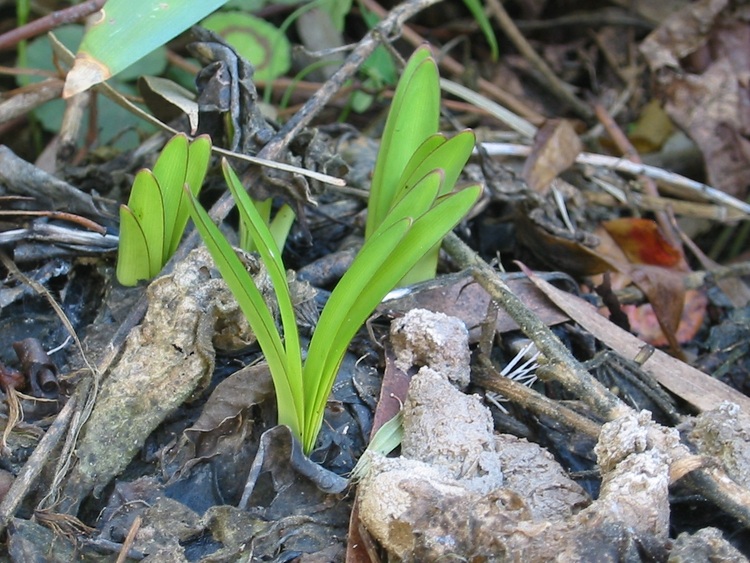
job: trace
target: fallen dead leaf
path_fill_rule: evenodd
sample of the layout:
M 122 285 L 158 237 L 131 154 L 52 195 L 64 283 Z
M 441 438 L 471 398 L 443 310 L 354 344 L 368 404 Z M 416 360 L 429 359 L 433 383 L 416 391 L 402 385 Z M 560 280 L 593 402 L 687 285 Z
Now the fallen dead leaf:
M 525 163 L 522 173 L 524 179 L 532 190 L 543 195 L 547 192 L 552 181 L 562 172 L 574 164 L 577 157 L 582 150 L 582 144 L 570 121 L 554 119 L 547 122 L 538 132 L 535 138 L 531 153 Z
M 650 346 L 638 338 L 618 327 L 599 314 L 594 307 L 581 299 L 556 288 L 528 270 L 529 279 L 539 288 L 563 311 L 595 337 L 603 342 L 624 357 L 631 360 L 638 358 L 647 350 L 651 354 L 645 361 L 640 362 L 641 368 L 651 375 L 662 385 L 700 411 L 718 408 L 722 402 L 729 401 L 737 404 L 746 412 L 750 412 L 750 398 L 695 368 L 657 349 L 648 350 Z

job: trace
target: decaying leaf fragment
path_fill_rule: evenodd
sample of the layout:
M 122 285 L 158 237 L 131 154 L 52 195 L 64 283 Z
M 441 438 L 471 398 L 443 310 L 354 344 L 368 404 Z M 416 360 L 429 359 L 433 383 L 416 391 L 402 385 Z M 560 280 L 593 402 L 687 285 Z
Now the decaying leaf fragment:
M 642 43 L 641 50 L 655 78 L 659 97 L 665 100 L 665 110 L 672 120 L 690 135 L 703 154 L 710 184 L 743 200 L 748 194 L 747 168 L 750 163 L 750 105 L 747 101 L 747 78 L 750 66 L 747 47 L 749 35 L 747 23 L 750 12 L 748 3 L 725 0 L 701 0 L 689 4 L 669 17 Z
M 566 120 L 549 120 L 538 132 L 531 152 L 524 165 L 522 176 L 532 190 L 541 194 L 546 193 L 553 180 L 562 172 L 575 163 L 577 157 L 582 150 L 582 143 L 570 122 Z

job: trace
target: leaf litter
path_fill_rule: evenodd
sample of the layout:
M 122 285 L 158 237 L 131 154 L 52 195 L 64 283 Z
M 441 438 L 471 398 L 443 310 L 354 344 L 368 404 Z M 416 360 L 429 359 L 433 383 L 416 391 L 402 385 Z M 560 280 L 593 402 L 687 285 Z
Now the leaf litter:
M 512 130 L 540 131 L 526 159 L 477 156 L 463 180 L 486 185 L 485 199 L 459 232 L 483 250 L 481 258 L 448 237 L 443 266 L 463 271 L 392 293 L 350 348 L 328 403 L 325 430 L 309 460 L 275 419 L 272 385 L 246 324 L 207 255 L 188 241 L 162 277 L 129 293 L 111 285 L 112 261 L 102 261 L 103 242 L 80 242 L 78 226 L 52 233 L 45 218 L 0 223 L 0 243 L 13 245 L 14 258 L 60 302 L 104 374 L 85 421 L 74 421 L 65 440 L 58 429 L 74 412 L 54 408 L 79 405 L 90 376 L 74 353 L 52 353 L 42 365 L 60 373 L 58 402 L 42 404 L 39 388 L 18 396 L 26 419 L 7 417 L 3 473 L 12 483 L 0 509 L 11 560 L 26 560 L 42 552 L 67 561 L 77 549 L 86 559 L 126 557 L 162 561 L 234 561 L 238 560 L 375 561 L 381 556 L 422 562 L 451 556 L 469 560 L 746 560 L 750 514 L 747 491 L 748 442 L 746 267 L 727 263 L 721 253 L 692 259 L 688 236 L 709 241 L 721 225 L 746 219 L 742 99 L 744 70 L 741 44 L 747 21 L 742 7 L 728 2 L 696 1 L 668 16 L 647 5 L 611 12 L 595 10 L 591 36 L 563 35 L 566 17 L 581 17 L 539 1 L 511 17 L 559 77 L 617 111 L 620 124 L 664 119 L 664 113 L 692 139 L 690 161 L 705 160 L 707 177 L 686 181 L 662 169 L 657 194 L 647 191 L 643 166 L 620 157 L 589 161 L 586 151 L 616 150 L 599 135 L 591 111 L 569 110 L 570 96 L 540 86 L 538 63 L 510 53 L 493 70 L 507 89 L 505 103 L 522 116 Z M 286 199 L 304 212 L 287 248 L 289 263 L 313 284 L 300 287 L 299 306 L 322 303 L 357 246 L 357 190 L 367 189 L 373 154 L 361 147 L 371 141 L 351 126 L 302 131 L 314 114 L 327 122 L 317 93 L 295 126 L 281 129 L 295 144 L 273 141 L 279 127 L 260 112 L 249 66 L 219 42 L 211 48 L 242 93 L 223 109 L 234 127 L 227 146 L 345 176 L 354 192 L 337 191 L 286 173 L 245 173 L 265 194 Z M 36 209 L 61 210 L 71 200 L 79 214 L 113 228 L 116 205 L 134 163 L 99 166 L 112 191 L 90 189 L 93 166 L 76 170 L 61 165 L 48 183 L 31 164 L 6 169 L 3 190 L 34 198 Z M 35 335 L 46 351 L 65 341 L 65 332 L 40 298 L 7 275 L 0 293 L 7 344 Z M 378 457 L 354 493 L 345 480 L 376 428 L 402 405 L 405 437 L 398 455 Z M 530 339 L 541 353 L 531 388 L 497 374 Z M 502 131 L 504 117 L 476 113 L 472 118 L 482 140 L 525 142 L 529 136 Z M 625 322 L 612 313 L 652 303 L 663 335 L 654 334 L 634 313 Z M 672 134 L 649 136 L 649 163 L 668 163 Z M 654 88 L 623 54 L 639 46 L 655 78 Z M 486 263 L 510 270 L 519 257 L 536 271 L 499 273 Z M 222 119 L 201 120 L 217 140 L 224 136 Z M 677 222 L 650 221 L 651 214 L 678 212 Z M 558 25 L 554 34 L 536 35 L 531 24 Z M 646 102 L 659 98 L 665 112 L 641 112 Z M 370 35 L 354 48 L 358 56 L 375 46 Z M 607 377 L 605 386 L 590 376 L 578 360 Z M 0 362 L 20 369 L 24 363 L 3 352 Z M 205 82 L 221 86 L 221 74 L 204 73 Z M 483 398 L 500 392 L 503 409 Z M 567 118 L 542 124 L 533 114 Z M 618 242 L 604 247 L 603 226 Z M 688 195 L 669 186 L 694 186 L 687 206 Z M 678 359 L 656 349 L 667 342 Z M 206 118 L 207 90 L 197 111 Z M 216 218 L 229 212 L 220 198 Z M 439 26 L 428 12 L 420 23 Z M 209 181 L 207 198 L 220 197 Z M 86 274 L 97 284 L 78 284 Z M 53 251 L 62 264 L 51 269 Z M 262 277 L 254 258 L 245 260 Z

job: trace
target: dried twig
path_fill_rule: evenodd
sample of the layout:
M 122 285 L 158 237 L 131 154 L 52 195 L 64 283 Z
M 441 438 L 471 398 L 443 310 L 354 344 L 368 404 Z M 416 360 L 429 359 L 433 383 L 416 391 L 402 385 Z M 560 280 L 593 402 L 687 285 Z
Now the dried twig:
M 89 0 L 62 10 L 57 11 L 0 35 L 0 50 L 8 49 L 15 46 L 21 41 L 41 34 L 47 32 L 51 29 L 67 23 L 72 23 L 82 19 L 102 8 L 106 0 Z
M 580 153 L 576 159 L 576 163 L 594 166 L 601 166 L 632 175 L 644 175 L 669 185 L 694 192 L 713 202 L 735 208 L 745 214 L 750 215 L 750 204 L 744 202 L 708 185 L 660 168 L 644 164 L 638 164 L 622 158 L 590 153 Z M 505 143 L 483 143 L 483 147 L 490 156 L 502 156 L 527 157 L 531 152 L 531 146 Z

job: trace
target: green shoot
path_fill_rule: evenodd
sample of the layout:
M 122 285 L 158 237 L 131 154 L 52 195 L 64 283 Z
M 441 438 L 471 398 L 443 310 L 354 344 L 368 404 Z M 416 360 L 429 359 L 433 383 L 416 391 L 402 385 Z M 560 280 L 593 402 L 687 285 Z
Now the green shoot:
M 393 207 L 427 175 L 440 169 L 444 176 L 439 195 L 443 195 L 452 191 L 464 166 L 468 160 L 474 147 L 475 137 L 471 131 L 464 131 L 449 139 L 438 132 L 440 90 L 437 66 L 427 47 L 422 47 L 415 52 L 409 60 L 398 84 L 382 138 L 371 186 L 365 238 L 372 235 Z M 436 272 L 440 240 L 436 242 L 400 281 L 401 285 L 413 283 L 434 277 Z
M 291 207 L 287 204 L 283 204 L 278 210 L 275 216 L 271 220 L 272 202 L 271 198 L 261 201 L 257 201 L 251 198 L 263 221 L 268 225 L 275 243 L 282 250 L 295 219 L 295 214 Z M 239 247 L 249 252 L 257 251 L 258 249 L 253 240 L 252 234 L 245 221 L 241 219 L 239 227 Z
M 190 192 L 196 196 L 201 187 L 209 164 L 211 145 L 208 136 L 202 136 L 190 143 L 185 135 L 177 135 L 166 144 L 152 170 L 144 169 L 138 172 L 135 178 L 128 204 L 120 207 L 120 240 L 116 274 L 119 282 L 124 285 L 134 285 L 140 280 L 153 278 L 174 253 L 181 239 L 188 220 L 188 209 L 182 185 L 189 185 Z
M 341 363 L 351 340 L 384 297 L 424 255 L 439 242 L 462 219 L 478 198 L 481 188 L 475 186 L 440 196 L 445 175 L 440 169 L 430 172 L 404 192 L 362 247 L 349 270 L 338 283 L 322 312 L 308 349 L 307 358 L 303 365 L 298 330 L 280 251 L 266 222 L 226 161 L 222 164 L 225 177 L 240 212 L 272 280 L 279 308 L 283 340 L 257 287 L 230 245 L 192 194 L 188 192 L 191 215 L 224 278 L 254 330 L 271 372 L 276 390 L 280 424 L 287 424 L 308 453 L 312 450 L 322 424 L 326 403 Z
M 404 433 L 403 422 L 403 412 L 399 411 L 395 416 L 387 421 L 378 429 L 352 471 L 350 478 L 350 482 L 355 483 L 360 482 L 370 471 L 372 460 L 372 454 L 376 452 L 382 455 L 387 455 L 398 447 L 402 442 Z

